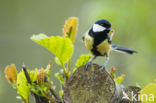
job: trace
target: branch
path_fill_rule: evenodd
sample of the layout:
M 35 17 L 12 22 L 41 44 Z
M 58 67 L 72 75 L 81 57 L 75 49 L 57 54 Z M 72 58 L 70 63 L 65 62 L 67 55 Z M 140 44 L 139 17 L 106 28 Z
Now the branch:
M 53 96 L 54 96 L 58 103 L 62 103 L 62 100 L 56 93 L 53 89 L 54 88 L 50 87 L 50 91 Z

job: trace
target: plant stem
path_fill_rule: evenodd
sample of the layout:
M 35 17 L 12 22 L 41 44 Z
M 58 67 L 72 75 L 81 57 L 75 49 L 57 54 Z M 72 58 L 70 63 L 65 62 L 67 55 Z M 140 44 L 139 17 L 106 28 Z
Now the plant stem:
M 25 74 L 26 78 L 28 82 L 28 83 L 32 84 L 31 80 L 30 79 L 29 75 L 25 66 L 24 64 L 22 67 Z
M 53 96 L 54 96 L 58 103 L 62 103 L 62 99 L 58 96 L 52 87 L 51 85 L 50 87 L 50 91 Z
M 71 72 L 70 71 L 70 69 L 71 59 L 70 59 L 67 64 L 67 73 Z
M 57 103 L 52 97 L 52 96 L 44 92 L 45 95 L 47 99 L 51 101 L 53 103 Z
M 63 63 L 61 61 L 61 66 L 62 66 L 65 78 L 65 81 L 69 80 L 68 79 L 68 75 L 65 67 Z

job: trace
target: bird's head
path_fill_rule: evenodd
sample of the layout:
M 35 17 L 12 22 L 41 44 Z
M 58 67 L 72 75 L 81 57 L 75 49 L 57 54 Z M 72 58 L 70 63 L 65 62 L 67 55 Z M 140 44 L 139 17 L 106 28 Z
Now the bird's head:
M 99 20 L 94 23 L 92 27 L 92 31 L 95 32 L 100 32 L 109 33 L 111 30 L 111 26 L 110 22 L 104 19 L 100 20 Z

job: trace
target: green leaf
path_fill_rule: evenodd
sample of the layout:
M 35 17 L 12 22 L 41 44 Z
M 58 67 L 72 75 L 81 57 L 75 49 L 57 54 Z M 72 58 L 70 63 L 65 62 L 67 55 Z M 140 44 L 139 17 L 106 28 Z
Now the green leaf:
M 21 96 L 16 96 L 16 99 L 22 100 Z
M 52 52 L 60 61 L 62 66 L 64 64 L 71 58 L 71 57 L 73 53 L 73 46 L 72 42 L 69 38 L 57 36 L 53 36 L 49 37 L 44 34 L 40 34 L 38 35 L 34 35 L 31 37 L 31 41 L 32 39 L 35 43 L 36 42 Z
M 49 91 L 50 85 L 48 83 L 40 84 L 41 85 L 34 83 L 33 82 L 31 86 L 30 84 L 31 91 L 36 94 L 40 96 L 42 96 L 46 97 L 46 95 L 44 95 L 49 93 Z
M 25 75 L 24 71 L 22 70 L 19 74 L 18 72 L 17 81 L 17 90 L 20 95 L 21 97 L 22 95 L 22 98 L 28 102 L 29 102 L 29 97 L 31 88 L 29 83 L 28 83 L 26 78 Z M 37 68 L 34 70 L 29 71 L 27 68 L 27 71 L 29 75 L 31 82 L 35 82 L 37 80 L 37 76 L 38 72 Z
M 31 82 L 35 82 L 37 79 L 38 72 L 39 74 L 37 67 L 35 70 L 31 70 L 29 73 L 28 71 Z
M 55 59 L 54 59 L 56 64 L 61 65 L 61 62 L 60 61 L 56 56 Z
M 76 62 L 76 67 L 78 67 L 86 64 L 92 56 L 90 55 L 81 55 L 80 57 Z
M 34 41 L 39 41 L 46 38 L 50 38 L 48 36 L 42 33 L 38 34 L 40 35 L 34 35 L 30 38 Z
M 62 98 L 64 91 L 62 90 L 59 91 L 59 96 Z
M 89 55 L 81 55 L 79 59 L 77 60 L 75 66 L 76 64 L 76 68 L 74 68 L 72 72 L 75 72 L 77 69 L 79 67 L 86 64 L 92 56 L 88 54 Z
M 78 69 L 76 68 L 74 68 L 72 72 L 73 73 Z
M 156 103 L 156 83 L 151 83 L 149 84 L 140 91 L 140 99 L 142 102 L 143 103 Z
M 64 79 L 61 73 L 57 72 L 56 74 L 55 72 L 55 77 L 60 81 L 63 86 L 64 86 Z
M 121 84 L 123 81 L 125 77 L 125 74 L 122 74 L 122 75 L 116 78 L 115 79 L 115 80 L 117 84 Z
M 46 68 L 45 71 L 46 69 L 46 75 L 48 79 L 49 82 L 50 80 L 50 75 L 51 77 L 50 73 L 51 75 L 52 63 L 49 63 Z
M 21 95 L 23 99 L 27 101 L 27 103 L 29 102 L 29 99 L 30 89 L 28 85 L 28 83 L 23 70 L 18 74 L 17 79 L 17 90 L 20 95 L 20 97 Z
M 31 91 L 39 96 L 45 96 L 43 92 L 42 93 L 42 89 L 41 86 L 34 83 L 31 84 L 33 85 L 29 85 L 31 89 Z

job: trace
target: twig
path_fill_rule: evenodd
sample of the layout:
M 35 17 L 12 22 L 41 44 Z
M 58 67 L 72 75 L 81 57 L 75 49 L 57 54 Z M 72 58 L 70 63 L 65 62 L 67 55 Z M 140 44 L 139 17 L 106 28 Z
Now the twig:
M 44 93 L 49 100 L 53 103 L 57 103 L 52 97 L 52 96 L 47 94 L 47 93 L 44 92 Z
M 41 99 L 40 98 L 40 97 L 33 93 L 32 94 L 34 95 L 36 103 L 42 103 Z
M 53 96 L 54 96 L 58 103 L 62 103 L 62 99 L 58 96 L 51 86 L 50 87 L 50 91 Z
M 28 82 L 28 83 L 32 84 L 31 80 L 30 79 L 29 75 L 26 68 L 24 64 L 23 63 L 22 67 L 25 74 L 26 78 Z

